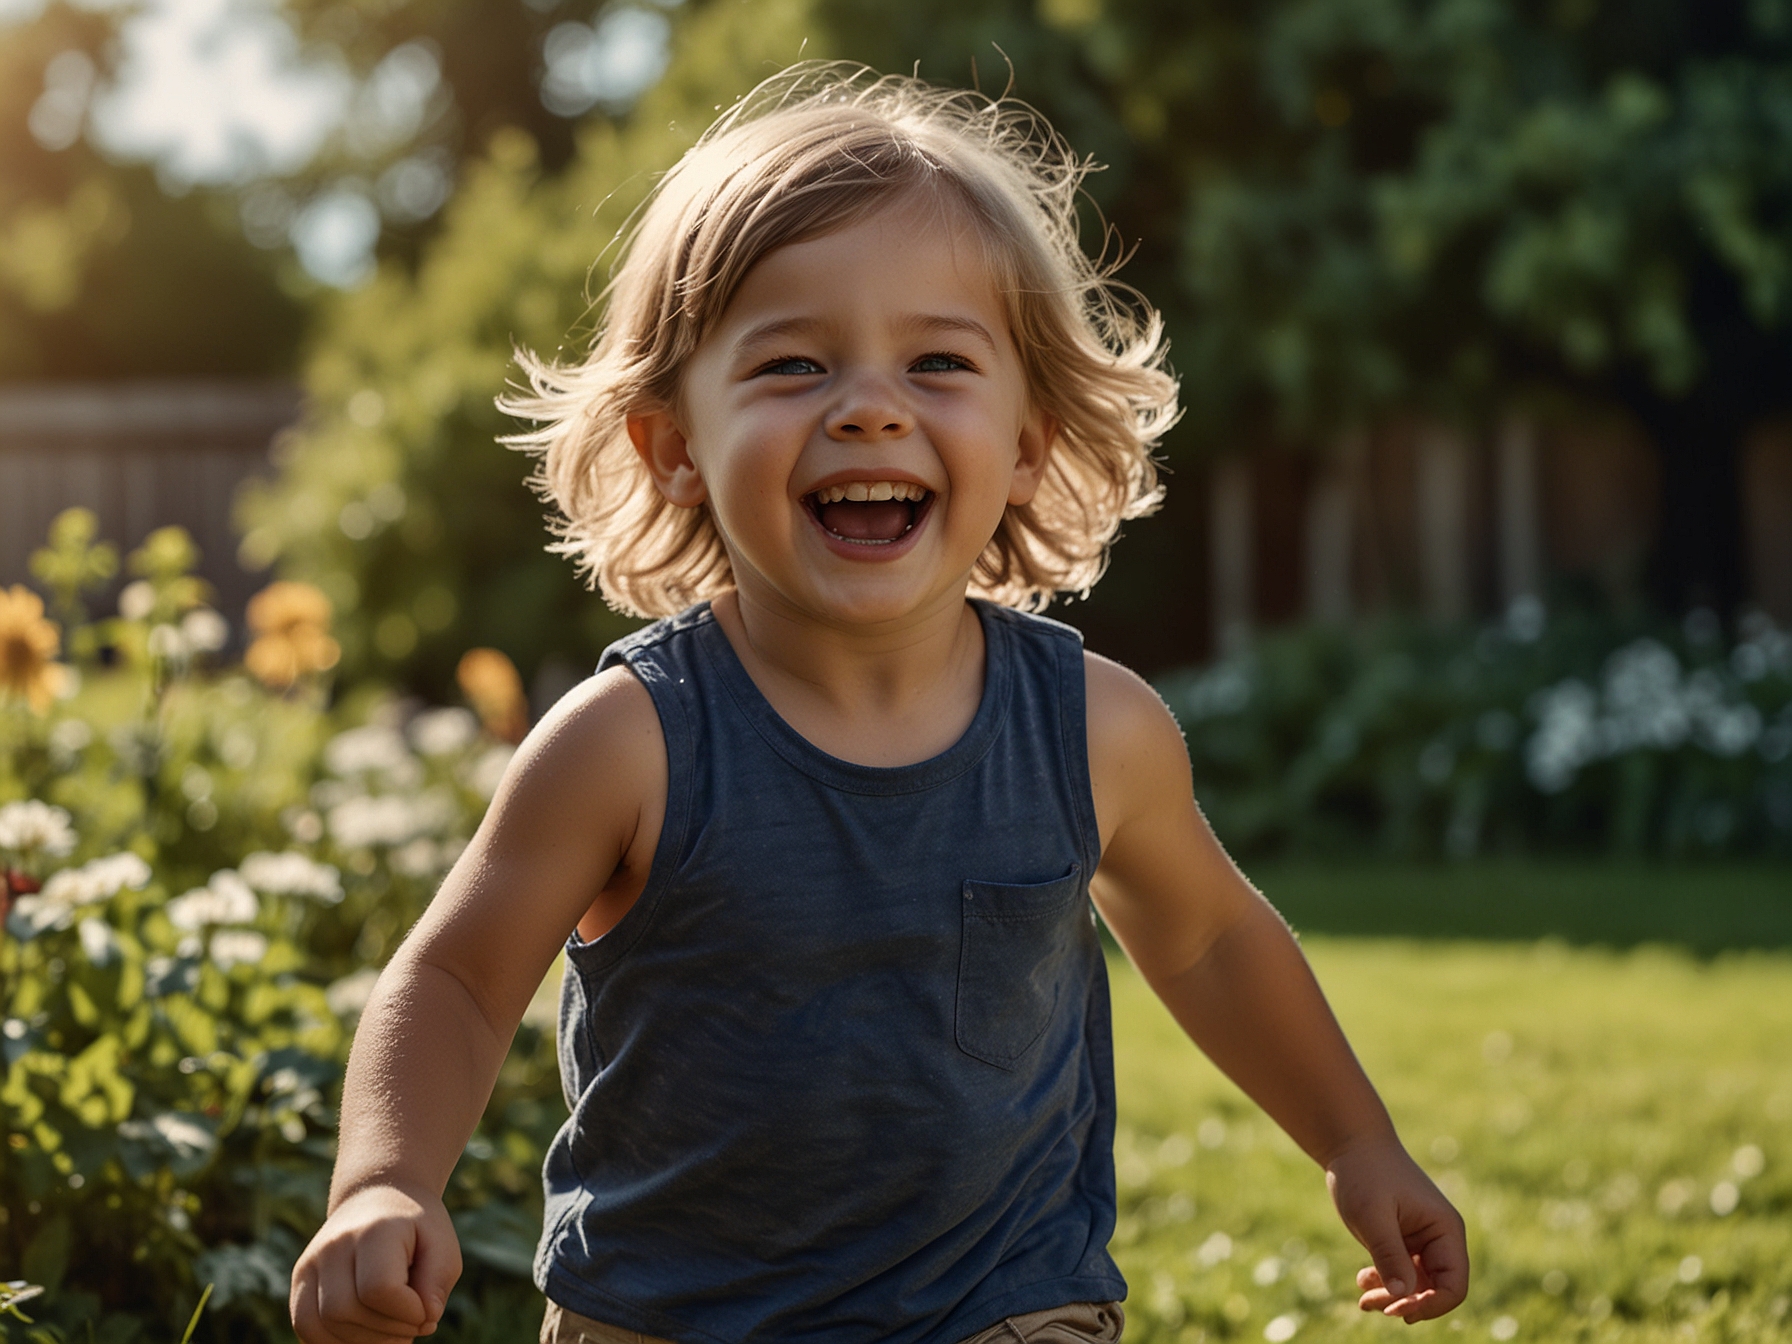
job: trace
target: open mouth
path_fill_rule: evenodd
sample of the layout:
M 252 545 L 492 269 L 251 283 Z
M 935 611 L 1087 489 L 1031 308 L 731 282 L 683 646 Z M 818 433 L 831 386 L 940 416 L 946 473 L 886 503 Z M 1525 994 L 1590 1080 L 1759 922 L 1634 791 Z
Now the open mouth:
M 900 540 L 918 526 L 933 502 L 934 493 L 915 483 L 902 481 L 857 481 L 830 486 L 808 493 L 803 501 L 824 530 L 839 540 L 858 545 L 875 546 L 890 545 Z

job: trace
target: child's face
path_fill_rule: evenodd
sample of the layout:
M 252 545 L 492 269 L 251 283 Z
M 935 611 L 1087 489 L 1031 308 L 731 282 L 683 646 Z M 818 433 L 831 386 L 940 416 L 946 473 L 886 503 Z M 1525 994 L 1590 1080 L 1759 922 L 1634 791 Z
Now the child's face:
M 970 572 L 1009 506 L 1031 499 L 1046 462 L 1054 427 L 1032 404 L 1003 307 L 970 227 L 930 203 L 911 200 L 838 232 L 778 249 L 757 262 L 686 368 L 679 409 L 630 418 L 630 432 L 667 497 L 686 507 L 706 501 L 729 553 L 741 598 L 836 625 L 897 621 L 961 602 Z

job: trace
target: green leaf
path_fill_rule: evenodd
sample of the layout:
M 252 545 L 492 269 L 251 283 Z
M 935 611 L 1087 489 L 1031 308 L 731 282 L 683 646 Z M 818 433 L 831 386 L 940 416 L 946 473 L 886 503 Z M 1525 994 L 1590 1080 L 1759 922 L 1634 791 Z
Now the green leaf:
M 136 1089 L 119 1069 L 120 1041 L 111 1034 L 101 1037 L 69 1062 L 68 1072 L 61 1089 L 61 1102 L 80 1116 L 84 1123 L 94 1127 L 116 1124 L 130 1115 Z
M 70 980 L 66 986 L 69 1004 L 76 1021 L 85 1027 L 96 1027 L 100 1023 L 102 1014 L 98 1005 L 87 991 L 78 981 Z

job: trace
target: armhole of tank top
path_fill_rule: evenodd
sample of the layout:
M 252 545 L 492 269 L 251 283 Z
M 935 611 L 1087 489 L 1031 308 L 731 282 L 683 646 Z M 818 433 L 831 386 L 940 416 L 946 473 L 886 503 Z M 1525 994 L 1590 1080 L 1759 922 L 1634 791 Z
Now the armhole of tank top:
M 640 895 L 614 927 L 594 941 L 579 941 L 576 929 L 565 947 L 569 960 L 577 965 L 582 977 L 600 975 L 621 961 L 651 927 L 658 905 L 683 859 L 691 810 L 690 795 L 694 779 L 693 735 L 682 703 L 672 688 L 675 679 L 652 655 L 652 646 L 631 648 L 614 660 L 622 663 L 648 692 L 658 717 L 667 757 L 667 783 L 665 807 L 648 877 Z
M 1100 860 L 1101 848 L 1098 821 L 1094 803 L 1088 743 L 1087 686 L 1083 641 L 1069 633 L 1054 632 L 1052 636 L 1053 646 L 1058 650 L 1060 719 L 1062 727 L 1062 742 L 1072 807 L 1078 828 L 1085 873 L 1092 879 Z

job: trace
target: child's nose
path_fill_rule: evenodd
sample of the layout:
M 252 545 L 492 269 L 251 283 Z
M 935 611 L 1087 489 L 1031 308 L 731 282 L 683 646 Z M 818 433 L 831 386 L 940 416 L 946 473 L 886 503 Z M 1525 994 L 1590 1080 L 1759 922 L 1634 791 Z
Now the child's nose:
M 913 428 L 913 418 L 887 389 L 871 385 L 861 384 L 854 387 L 827 418 L 826 427 L 829 436 L 838 440 L 872 442 L 905 437 Z

